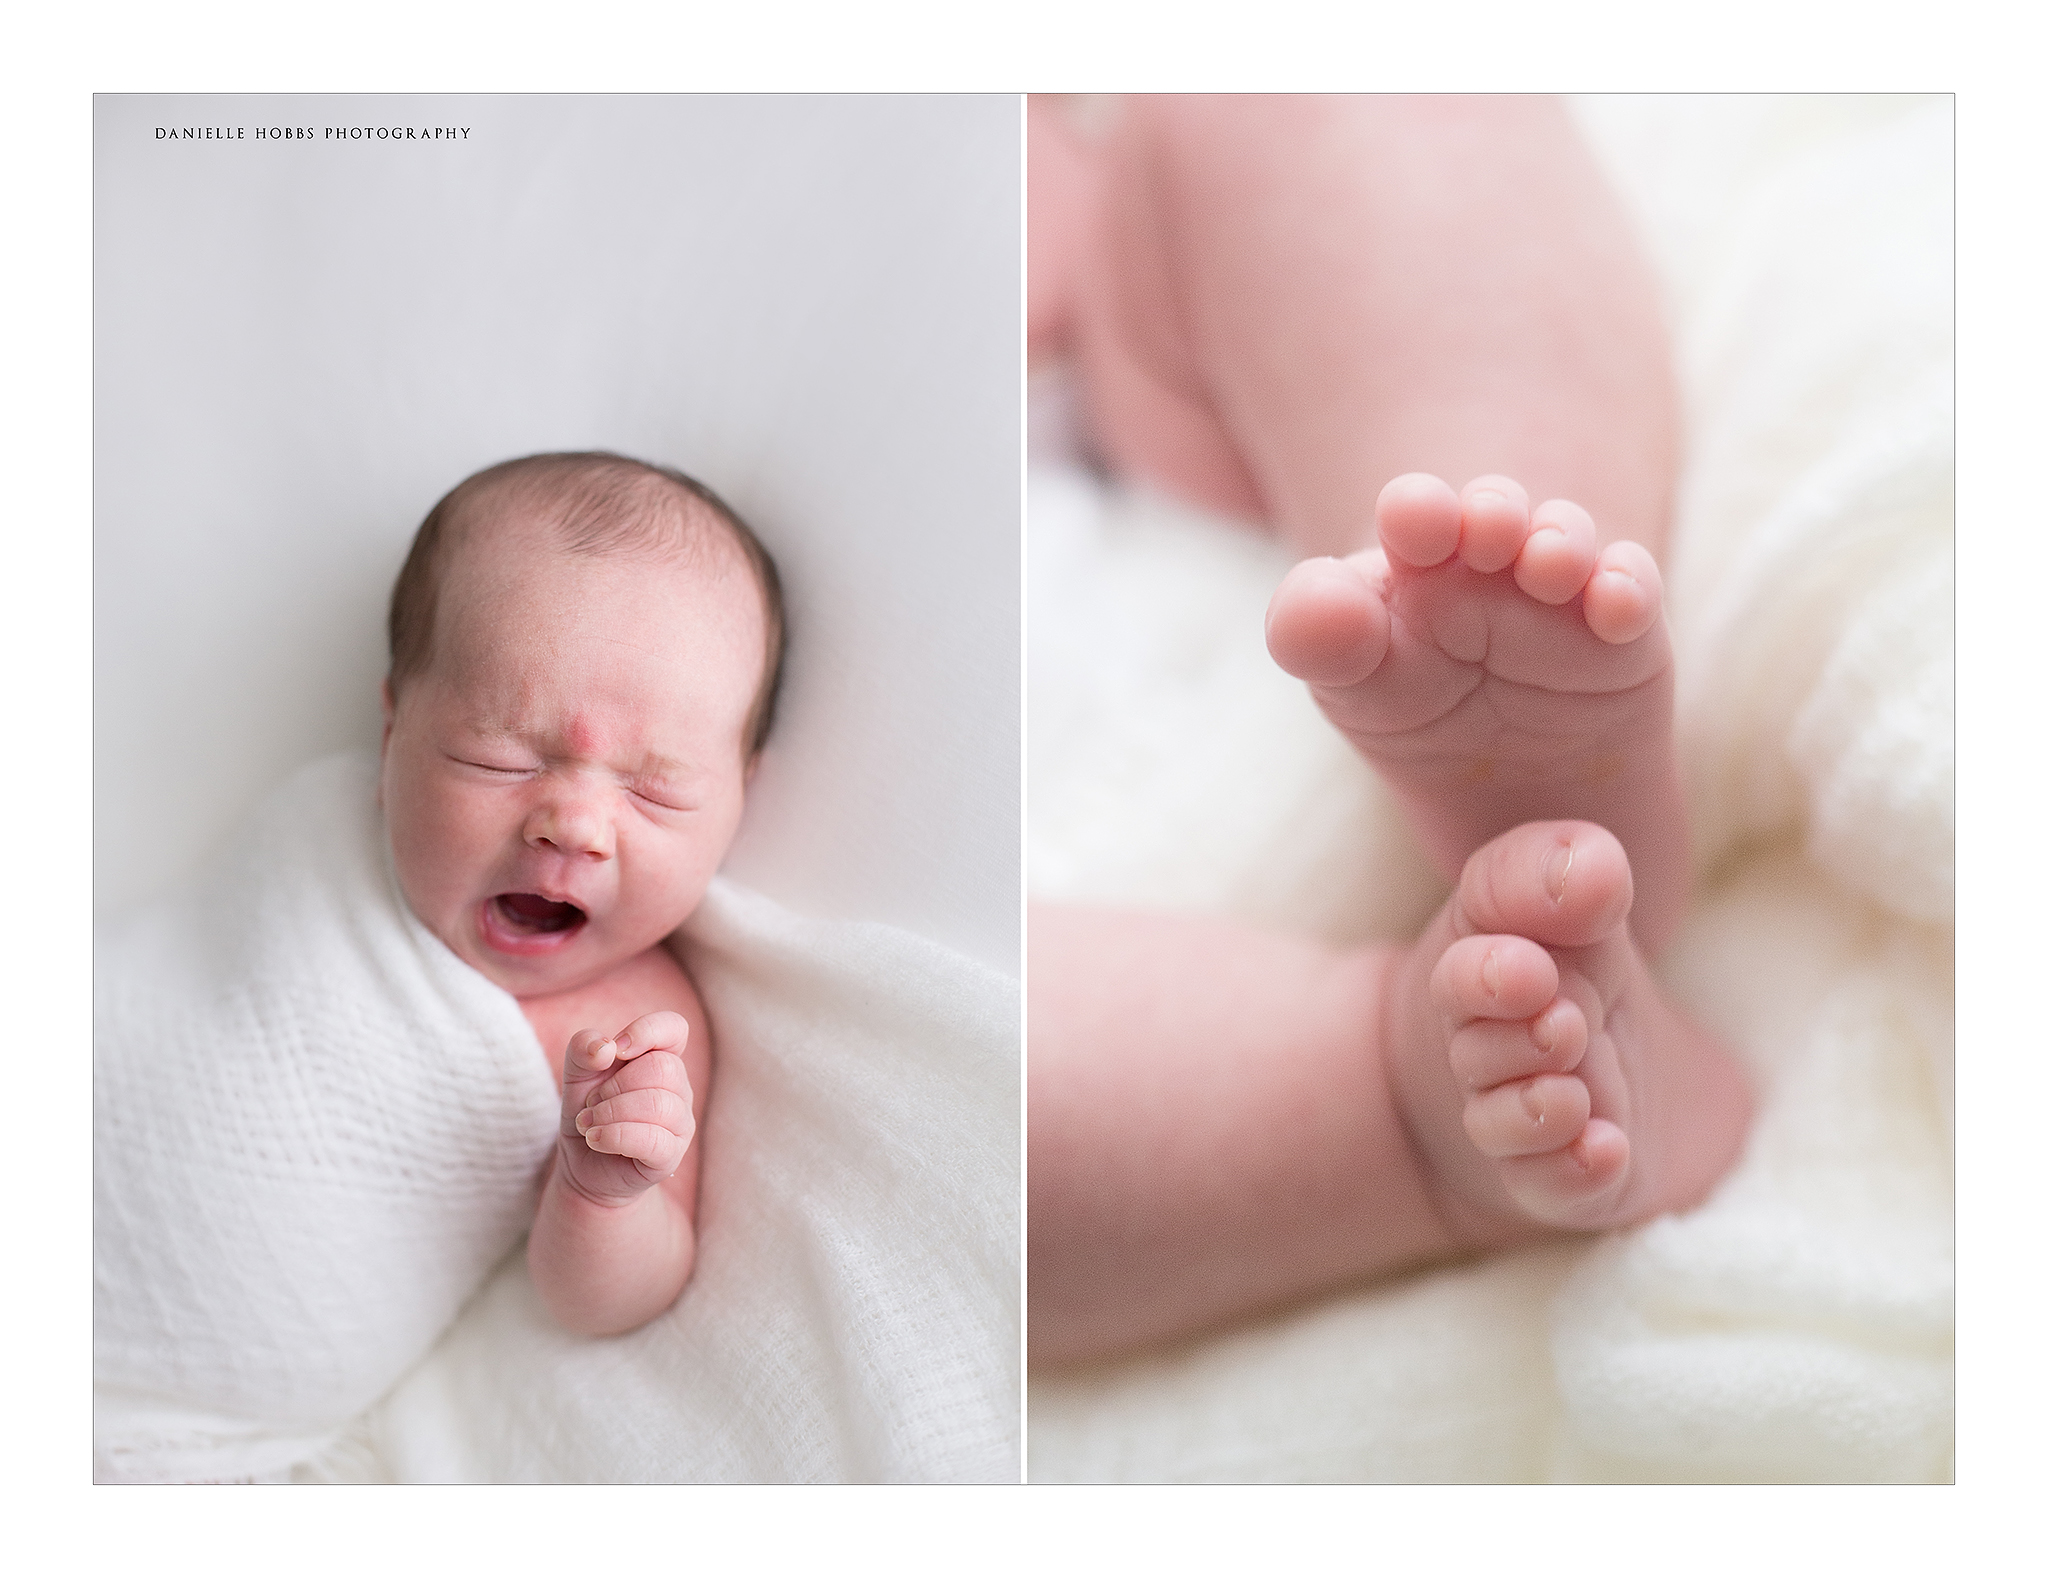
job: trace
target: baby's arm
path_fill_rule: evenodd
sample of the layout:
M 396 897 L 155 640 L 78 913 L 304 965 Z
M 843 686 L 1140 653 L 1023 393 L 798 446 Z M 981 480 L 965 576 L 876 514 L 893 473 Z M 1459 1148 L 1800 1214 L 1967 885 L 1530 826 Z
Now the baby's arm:
M 1036 907 L 1031 920 L 1029 1079 L 1030 1340 L 1033 1360 L 1063 1362 L 1175 1336 L 1351 1279 L 1453 1253 L 1459 1248 L 1435 1212 L 1389 1085 L 1384 1037 L 1386 983 L 1396 949 L 1343 950 L 1212 921 Z
M 684 1062 L 693 1029 L 680 1013 L 664 1011 L 638 1017 L 614 1038 L 587 1028 L 570 1037 L 564 1058 L 561 1132 L 529 1240 L 529 1268 L 537 1288 L 557 1322 L 584 1335 L 612 1335 L 636 1328 L 672 1305 L 692 1271 L 696 1246 L 694 1222 L 698 1153 L 693 1143 L 700 1100 Z M 691 1060 L 708 1073 L 709 1050 L 695 1037 Z

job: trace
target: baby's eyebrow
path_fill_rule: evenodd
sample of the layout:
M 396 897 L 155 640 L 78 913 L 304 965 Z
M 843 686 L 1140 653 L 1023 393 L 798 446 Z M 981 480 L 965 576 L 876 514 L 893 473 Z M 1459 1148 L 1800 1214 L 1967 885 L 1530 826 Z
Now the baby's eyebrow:
M 497 718 L 472 717 L 459 719 L 456 726 L 461 733 L 478 742 L 532 747 L 535 743 L 532 733 Z

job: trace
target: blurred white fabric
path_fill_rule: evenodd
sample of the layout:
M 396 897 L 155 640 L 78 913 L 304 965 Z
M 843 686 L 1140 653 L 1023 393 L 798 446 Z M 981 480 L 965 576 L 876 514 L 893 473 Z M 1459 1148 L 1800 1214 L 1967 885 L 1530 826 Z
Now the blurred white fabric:
M 1675 97 L 1579 100 L 1582 123 L 1642 225 L 1666 284 L 1687 404 L 1687 460 L 1667 582 L 1680 665 L 1680 731 L 1700 876 L 1694 915 L 1659 967 L 1675 994 L 1745 1058 L 1762 1096 L 1748 1151 L 1706 1205 L 1632 1231 L 1392 1281 L 1122 1365 L 1031 1378 L 1030 1473 L 1035 1480 L 1945 1480 L 1954 1474 L 1952 109 L 1948 99 Z M 1030 885 L 1035 897 L 1184 907 L 1346 939 L 1410 937 L 1443 894 L 1378 784 L 1262 650 L 1262 612 L 1287 556 L 1242 528 L 1100 482 L 1053 454 L 1031 472 Z
M 376 746 L 388 589 L 419 519 L 446 489 L 483 464 L 538 450 L 604 448 L 684 467 L 732 501 L 776 555 L 787 593 L 790 646 L 781 709 L 722 880 L 695 920 L 688 960 L 717 1027 L 723 1059 L 706 1128 L 701 1265 L 678 1308 L 632 1337 L 583 1345 L 546 1328 L 516 1255 L 399 1391 L 298 1472 L 301 1478 L 1012 1479 L 1018 1471 L 1020 206 L 1021 112 L 1014 96 L 101 96 L 95 102 L 95 908 L 108 920 L 235 854 L 245 808 L 308 758 Z M 327 138 L 325 127 L 455 127 L 442 141 Z M 159 137 L 158 128 L 244 127 L 242 139 Z M 311 139 L 254 137 L 298 125 Z

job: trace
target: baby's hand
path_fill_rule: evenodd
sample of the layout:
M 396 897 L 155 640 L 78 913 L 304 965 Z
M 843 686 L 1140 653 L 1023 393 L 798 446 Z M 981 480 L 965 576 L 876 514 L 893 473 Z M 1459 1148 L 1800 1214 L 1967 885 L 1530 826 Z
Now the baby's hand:
M 680 1014 L 663 1010 L 639 1017 L 613 1038 L 592 1029 L 579 1030 L 570 1038 L 564 1058 L 562 1123 L 558 1155 L 568 1183 L 588 1198 L 605 1205 L 624 1205 L 677 1172 L 694 1136 L 693 1095 L 681 1055 L 690 1027 Z

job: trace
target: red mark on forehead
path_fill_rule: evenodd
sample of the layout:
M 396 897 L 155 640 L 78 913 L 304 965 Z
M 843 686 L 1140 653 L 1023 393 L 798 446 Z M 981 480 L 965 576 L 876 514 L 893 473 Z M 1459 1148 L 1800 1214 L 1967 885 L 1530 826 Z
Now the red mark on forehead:
M 571 755 L 580 758 L 589 758 L 596 755 L 599 738 L 598 731 L 589 718 L 582 714 L 572 714 L 564 725 L 565 739 Z

